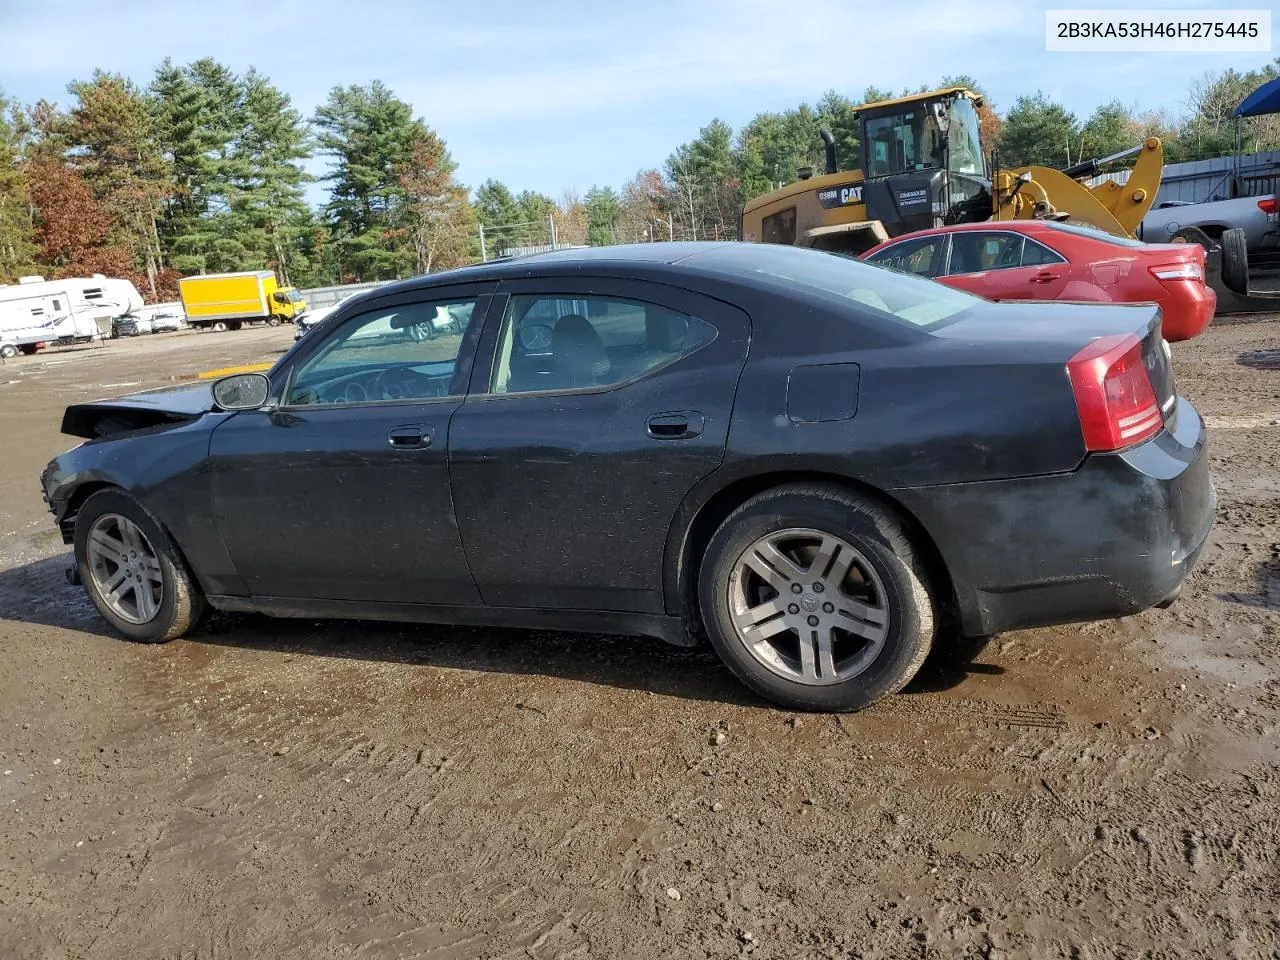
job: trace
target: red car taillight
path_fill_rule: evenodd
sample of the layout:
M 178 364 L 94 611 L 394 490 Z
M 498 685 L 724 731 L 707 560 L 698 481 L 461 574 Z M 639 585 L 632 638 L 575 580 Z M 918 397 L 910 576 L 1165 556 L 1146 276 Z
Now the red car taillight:
M 1075 354 L 1067 363 L 1067 370 L 1075 397 L 1086 447 L 1090 451 L 1114 451 L 1136 444 L 1158 433 L 1163 425 L 1163 418 L 1142 357 L 1141 341 L 1133 333 L 1100 337 Z
M 1204 281 L 1204 272 L 1198 263 L 1181 263 L 1158 266 L 1153 266 L 1149 268 L 1150 273 L 1159 280 L 1189 280 Z
M 1268 214 L 1275 214 L 1280 208 L 1280 202 L 1275 197 L 1271 197 L 1257 201 L 1257 206 L 1263 211 Z

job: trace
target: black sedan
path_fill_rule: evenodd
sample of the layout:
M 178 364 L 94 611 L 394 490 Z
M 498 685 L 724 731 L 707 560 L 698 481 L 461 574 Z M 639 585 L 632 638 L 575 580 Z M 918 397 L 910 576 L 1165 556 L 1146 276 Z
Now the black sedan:
M 452 271 L 382 287 L 347 301 L 269 371 L 67 408 L 62 431 L 90 439 L 48 466 L 42 486 L 88 593 L 105 619 L 128 638 L 154 643 L 183 635 L 210 609 L 648 634 L 682 645 L 707 637 L 728 666 L 751 689 L 789 708 L 860 709 L 908 683 L 938 636 L 970 635 L 1133 613 L 1172 600 L 1206 540 L 1215 510 L 1201 418 L 1175 393 L 1157 307 L 993 304 L 930 282 L 828 254 L 775 245 L 664 244 L 567 251 Z M 446 333 L 431 326 L 441 313 L 462 319 Z

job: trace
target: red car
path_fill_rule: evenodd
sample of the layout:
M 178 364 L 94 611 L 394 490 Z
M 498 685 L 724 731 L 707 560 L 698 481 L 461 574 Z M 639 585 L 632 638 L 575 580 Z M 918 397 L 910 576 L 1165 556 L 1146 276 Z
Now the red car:
M 1216 293 L 1206 285 L 1204 248 L 1196 244 L 1153 244 L 1116 236 L 1091 228 L 1049 221 L 1020 220 L 963 224 L 920 231 L 887 241 L 861 255 L 869 262 L 930 278 L 992 300 L 1018 299 L 1157 303 L 1162 308 L 1164 337 L 1170 341 L 1188 340 L 1205 330 L 1216 309 Z

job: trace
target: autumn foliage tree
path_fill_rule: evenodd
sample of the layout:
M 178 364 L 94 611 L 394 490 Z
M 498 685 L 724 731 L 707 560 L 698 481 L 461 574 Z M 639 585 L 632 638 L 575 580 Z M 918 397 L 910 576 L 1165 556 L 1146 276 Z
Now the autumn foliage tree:
M 74 169 L 53 159 L 42 158 L 28 164 L 31 200 L 38 212 L 39 221 L 36 233 L 39 261 L 49 266 L 52 276 L 90 276 L 96 273 L 139 281 L 132 250 L 127 245 L 111 242 L 112 218 L 84 178 Z
M 114 221 L 112 232 L 116 242 L 132 250 L 136 262 L 143 267 L 149 292 L 156 296 L 158 275 L 165 265 L 157 225 L 163 204 L 173 191 L 172 180 L 154 134 L 151 112 L 140 90 L 125 77 L 96 71 L 89 82 L 73 82 L 68 88 L 78 101 L 69 114 L 68 137 L 73 145 L 69 160 L 82 174 Z
M 397 182 L 403 191 L 402 216 L 414 253 L 417 271 L 422 274 L 468 263 L 469 243 L 475 220 L 466 189 L 455 181 L 453 176 L 456 166 L 439 136 L 425 126 L 412 145 L 408 160 L 397 168 Z

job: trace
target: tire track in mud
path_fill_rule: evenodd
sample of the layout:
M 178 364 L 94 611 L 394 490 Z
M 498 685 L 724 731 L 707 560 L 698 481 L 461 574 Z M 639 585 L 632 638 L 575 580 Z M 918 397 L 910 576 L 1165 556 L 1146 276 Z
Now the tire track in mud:
M 1280 409 L 1274 376 L 1236 362 L 1275 334 L 1238 324 L 1174 349 L 1180 384 L 1211 421 L 1210 450 L 1222 508 L 1215 536 L 1177 606 L 1130 619 L 1008 635 L 989 645 L 977 670 L 944 659 L 906 693 L 856 717 L 791 716 L 748 699 L 707 655 L 624 641 L 537 634 L 219 619 L 193 641 L 146 649 L 95 635 L 88 602 L 61 583 L 60 544 L 29 539 L 39 505 L 13 513 L 15 536 L 0 547 L 0 617 L 12 639 L 0 649 L 0 749 L 25 776 L 0 821 L 0 932 L 6 957 L 464 957 L 735 956 L 826 957 L 1267 956 L 1280 946 L 1275 725 L 1280 714 L 1277 620 L 1265 571 L 1280 537 L 1279 489 L 1268 478 L 1280 441 L 1272 426 L 1231 426 Z

